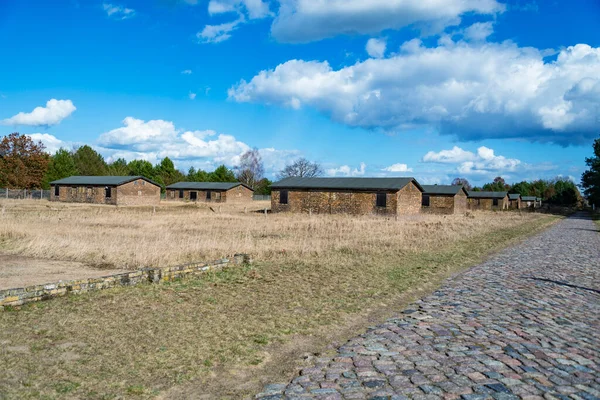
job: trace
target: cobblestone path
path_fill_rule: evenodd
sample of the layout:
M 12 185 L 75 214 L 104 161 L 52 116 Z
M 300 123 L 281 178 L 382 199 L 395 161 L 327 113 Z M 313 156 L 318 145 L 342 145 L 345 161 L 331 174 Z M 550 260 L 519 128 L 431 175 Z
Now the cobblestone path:
M 562 399 L 587 400 L 600 399 L 600 236 L 594 223 L 582 213 L 561 222 L 545 232 L 498 254 L 486 262 L 447 281 L 441 289 L 411 305 L 402 312 L 402 317 L 390 320 L 353 339 L 338 349 L 335 358 L 318 358 L 312 367 L 303 369 L 290 383 L 268 385 L 256 398 L 261 400 L 284 399 L 457 399 L 473 400 L 494 399 Z

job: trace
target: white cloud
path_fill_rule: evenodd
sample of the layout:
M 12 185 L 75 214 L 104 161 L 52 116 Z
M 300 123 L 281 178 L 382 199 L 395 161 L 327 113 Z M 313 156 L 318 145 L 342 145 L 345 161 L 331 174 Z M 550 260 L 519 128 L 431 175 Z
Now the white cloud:
M 260 19 L 272 15 L 268 3 L 261 0 L 210 0 L 208 7 L 208 12 L 212 15 L 231 12 L 246 13 L 249 19 Z
M 225 41 L 231 38 L 231 32 L 236 29 L 237 29 L 238 25 L 244 22 L 244 18 L 240 16 L 240 18 L 232 22 L 215 25 L 206 25 L 202 31 L 197 33 L 196 37 L 205 43 L 217 43 Z
M 102 134 L 98 140 L 100 152 L 112 160 L 123 157 L 127 160 L 136 159 L 145 159 L 154 163 L 163 158 L 168 157 L 185 165 L 198 165 L 198 163 L 209 163 L 206 165 L 215 165 L 224 164 L 230 166 L 237 165 L 242 154 L 252 147 L 230 135 L 220 134 L 212 130 L 185 130 L 177 129 L 172 121 L 156 120 L 143 121 L 132 117 L 128 117 L 123 120 L 123 126 Z M 297 157 L 300 153 L 294 150 L 279 150 L 271 148 L 259 150 L 263 160 L 265 170 L 270 173 L 277 173 L 291 157 Z
M 109 3 L 103 3 L 103 8 L 109 17 L 121 20 L 127 19 L 133 17 L 135 14 L 135 10 L 118 5 L 114 5 Z
M 392 172 L 412 172 L 413 170 L 406 165 L 408 164 L 397 163 L 382 169 L 383 171 Z
M 21 112 L 14 116 L 0 121 L 5 125 L 18 125 L 41 126 L 47 126 L 56 125 L 69 116 L 76 110 L 76 108 L 71 100 L 63 100 L 51 99 L 46 103 L 46 107 L 37 107 L 30 113 Z
M 492 34 L 494 30 L 493 26 L 493 22 L 487 22 L 483 23 L 479 22 L 475 23 L 464 30 L 464 38 L 474 41 L 484 41 Z
M 363 162 L 361 162 L 359 168 L 354 168 L 354 169 L 347 165 L 343 165 L 337 168 L 326 169 L 326 174 L 330 176 L 363 176 L 366 171 L 366 164 Z
M 37 142 L 39 141 L 43 143 L 45 147 L 45 151 L 50 154 L 53 154 L 62 147 L 68 149 L 72 147 L 70 143 L 64 142 L 61 140 L 50 134 L 44 133 L 34 133 L 30 134 L 26 134 L 34 141 Z
M 495 155 L 494 150 L 483 146 L 479 147 L 476 154 L 456 146 L 449 150 L 443 150 L 437 153 L 430 151 L 424 156 L 422 162 L 431 163 L 457 164 L 456 172 L 463 175 L 485 175 L 514 172 L 520 169 L 527 169 L 531 167 L 522 163 L 520 160 L 507 158 L 499 155 Z
M 450 150 L 443 150 L 437 153 L 432 151 L 428 152 L 423 158 L 423 162 L 451 163 L 459 163 L 473 160 L 477 157 L 472 152 L 466 151 L 459 147 L 455 146 Z
M 99 139 L 100 145 L 126 145 L 139 144 L 143 143 L 145 145 L 160 143 L 165 143 L 175 139 L 178 134 L 173 123 L 169 121 L 159 120 L 151 120 L 147 122 L 131 117 L 126 117 L 123 121 L 124 127 L 117 128 L 102 134 Z
M 383 58 L 385 54 L 387 44 L 385 39 L 380 39 L 372 38 L 367 41 L 366 50 L 369 56 L 375 58 Z
M 446 38 L 437 47 L 427 48 L 417 39 L 404 44 L 399 53 L 385 59 L 370 59 L 335 71 L 327 62 L 292 60 L 279 65 L 273 70 L 261 71 L 248 82 L 243 80 L 229 90 L 229 98 L 241 102 L 255 102 L 286 105 L 297 109 L 303 106 L 313 107 L 337 121 L 347 125 L 396 131 L 417 126 L 435 127 L 442 133 L 455 135 L 464 140 L 517 137 L 532 141 L 542 141 L 562 144 L 584 143 L 595 136 L 597 131 L 597 109 L 600 104 L 600 49 L 581 44 L 562 49 L 554 61 L 545 61 L 544 52 L 533 48 L 522 48 L 511 42 L 497 43 L 454 41 Z
M 188 96 L 190 100 L 194 100 L 196 98 L 197 94 L 195 93 L 190 92 Z
M 187 75 L 191 75 L 193 72 L 192 70 L 188 69 L 181 71 L 181 74 Z
M 375 34 L 387 29 L 398 29 L 408 26 L 414 25 L 430 33 L 441 32 L 445 27 L 459 24 L 461 15 L 468 13 L 492 15 L 504 11 L 505 6 L 494 0 L 371 0 L 280 0 L 279 12 L 272 26 L 272 35 L 280 42 L 305 42 L 327 38 L 342 34 Z

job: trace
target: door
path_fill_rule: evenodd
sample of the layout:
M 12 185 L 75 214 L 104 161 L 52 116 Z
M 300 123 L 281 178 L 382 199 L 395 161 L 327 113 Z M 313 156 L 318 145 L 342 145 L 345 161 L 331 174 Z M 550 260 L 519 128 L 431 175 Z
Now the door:
M 196 201 L 197 199 L 197 192 L 193 191 L 191 191 L 190 194 L 190 200 L 192 201 Z

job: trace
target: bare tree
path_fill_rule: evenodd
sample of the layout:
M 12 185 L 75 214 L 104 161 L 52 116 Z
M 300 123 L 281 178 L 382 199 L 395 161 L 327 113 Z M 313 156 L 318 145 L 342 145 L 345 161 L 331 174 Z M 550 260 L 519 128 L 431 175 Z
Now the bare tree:
M 319 164 L 315 162 L 311 162 L 305 158 L 301 158 L 286 166 L 278 175 L 279 179 L 283 179 L 289 177 L 314 177 L 319 176 L 323 174 L 323 170 Z
M 458 177 L 454 179 L 451 184 L 454 185 L 462 185 L 467 190 L 471 190 L 472 188 L 471 184 L 469 182 L 466 178 L 458 178 Z
M 264 169 L 261 156 L 258 149 L 254 148 L 245 152 L 241 157 L 239 166 L 236 169 L 236 177 L 239 182 L 243 183 L 252 188 L 255 189 L 257 184 L 263 177 L 264 173 Z

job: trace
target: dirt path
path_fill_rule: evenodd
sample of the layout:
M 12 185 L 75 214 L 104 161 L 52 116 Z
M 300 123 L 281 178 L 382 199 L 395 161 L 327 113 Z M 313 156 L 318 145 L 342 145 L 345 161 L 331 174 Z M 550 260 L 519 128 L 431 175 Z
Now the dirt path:
M 600 232 L 586 214 L 578 214 L 558 224 L 551 229 L 497 255 L 486 262 L 448 281 L 442 288 L 405 309 L 404 317 L 390 320 L 349 341 L 338 349 L 336 357 L 319 359 L 289 383 L 268 385 L 257 398 L 262 400 L 287 399 L 454 399 L 461 397 L 466 400 L 545 399 L 595 400 L 600 398 Z
M 33 285 L 57 282 L 60 281 L 97 277 L 123 272 L 125 270 L 111 269 L 99 269 L 82 263 L 70 261 L 60 261 L 8 255 L 0 255 L 0 289 L 18 288 Z

